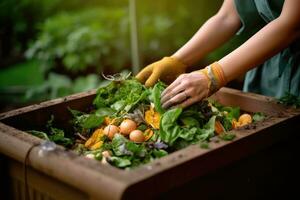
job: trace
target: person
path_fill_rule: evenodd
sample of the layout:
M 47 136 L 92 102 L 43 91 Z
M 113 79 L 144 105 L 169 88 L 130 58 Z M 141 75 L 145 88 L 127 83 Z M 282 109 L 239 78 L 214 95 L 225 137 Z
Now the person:
M 163 91 L 161 100 L 163 108 L 167 108 L 175 106 L 186 107 L 199 101 L 211 95 L 232 80 L 247 72 L 244 82 L 243 91 L 259 93 L 267 96 L 280 97 L 287 92 L 300 97 L 300 0 L 225 0 L 217 14 L 210 18 L 197 32 L 189 41 L 170 57 L 166 57 L 145 67 L 136 77 L 140 81 L 148 87 L 152 86 L 159 80 L 171 84 Z M 189 73 L 185 73 L 188 67 L 194 64 L 215 49 L 227 41 L 236 34 L 243 32 L 251 32 L 255 33 L 248 40 L 235 50 L 218 61 L 211 64 L 203 69 Z

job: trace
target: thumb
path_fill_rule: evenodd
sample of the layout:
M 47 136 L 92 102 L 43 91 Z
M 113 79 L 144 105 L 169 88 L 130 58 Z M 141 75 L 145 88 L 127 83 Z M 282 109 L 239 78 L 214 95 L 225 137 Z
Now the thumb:
M 146 88 L 147 87 L 151 87 L 158 81 L 160 73 L 159 73 L 156 71 L 154 71 L 145 83 Z

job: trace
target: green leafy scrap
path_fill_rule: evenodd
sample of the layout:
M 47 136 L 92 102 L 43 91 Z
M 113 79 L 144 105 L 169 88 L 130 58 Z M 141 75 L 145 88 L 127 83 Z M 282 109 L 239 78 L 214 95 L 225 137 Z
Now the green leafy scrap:
M 223 134 L 219 135 L 219 139 L 220 138 L 225 141 L 229 141 L 233 140 L 236 136 L 235 134 L 227 133 L 221 133 Z
M 95 128 L 101 125 L 104 120 L 104 117 L 103 116 L 99 116 L 96 114 L 85 114 L 87 115 L 83 115 L 79 117 L 79 120 L 78 118 L 81 127 L 86 129 L 90 129 Z
M 132 164 L 130 160 L 130 159 L 119 157 L 113 156 L 109 158 L 109 162 L 113 164 L 113 165 L 118 167 L 120 168 L 124 168 L 130 166 Z
M 175 108 L 167 111 L 162 117 L 160 123 L 160 136 L 162 140 L 163 141 L 170 145 L 172 145 L 178 137 L 179 137 L 183 130 L 181 128 L 176 122 L 182 112 L 182 108 Z
M 204 141 L 205 142 L 201 142 L 200 144 L 200 148 L 205 149 L 209 149 L 209 143 Z
M 154 104 L 156 110 L 161 114 L 162 114 L 166 111 L 162 108 L 161 101 L 161 94 L 166 87 L 165 83 L 159 82 L 158 83 L 154 85 L 153 90 L 152 88 L 151 93 L 150 100 L 152 100 Z
M 113 81 L 108 85 L 104 87 L 98 89 L 96 98 L 94 100 L 94 105 L 98 108 L 106 107 L 114 110 L 119 113 L 124 112 L 128 112 L 132 110 L 136 107 L 137 104 L 144 101 L 148 101 L 149 90 L 148 90 L 140 83 L 137 80 L 133 79 L 128 79 L 130 80 L 125 80 L 118 82 Z
M 253 121 L 256 122 L 264 120 L 266 117 L 263 113 L 259 112 L 258 112 L 254 113 L 254 115 L 252 117 Z
M 183 126 L 188 128 L 191 127 L 200 127 L 200 124 L 198 120 L 192 117 L 181 117 L 180 120 L 182 122 Z
M 284 105 L 287 106 L 294 106 L 295 108 L 299 108 L 300 106 L 300 97 L 297 96 L 287 92 L 284 96 L 278 99 L 278 101 L 279 103 Z
M 119 134 L 116 134 L 113 139 L 112 142 L 112 148 L 114 155 L 119 156 L 129 155 L 133 155 L 133 153 L 126 148 L 126 144 L 128 141 L 125 137 Z
M 240 115 L 240 108 L 238 107 L 231 107 L 225 106 L 227 107 L 223 107 L 221 110 L 221 111 L 225 111 L 228 112 L 227 117 L 233 119 L 231 118 L 238 119 Z
M 212 116 L 206 124 L 201 128 L 197 125 L 200 125 L 191 119 L 193 118 L 189 118 L 189 121 L 185 120 L 186 121 L 184 122 L 189 124 L 188 128 L 186 127 L 181 127 L 177 122 L 182 112 L 182 108 L 176 108 L 169 110 L 162 116 L 160 128 L 160 136 L 162 140 L 166 143 L 171 146 L 176 142 L 176 147 L 181 146 L 180 147 L 184 146 L 189 143 L 195 143 L 199 141 L 203 141 L 207 140 L 211 137 L 214 136 L 214 128 L 215 124 L 216 116 Z
M 33 135 L 42 139 L 49 140 L 50 140 L 47 134 L 47 133 L 40 131 L 32 130 L 31 130 L 27 131 L 27 132 Z
M 196 141 L 206 141 L 210 139 L 210 138 L 214 136 L 215 124 L 216 116 L 212 116 L 209 121 L 205 124 L 203 128 L 198 129 L 198 134 L 194 137 L 196 137 Z
M 78 127 L 82 129 L 92 129 L 98 127 L 102 124 L 104 120 L 104 116 L 100 116 L 96 114 L 81 114 L 83 115 L 76 116 L 73 120 L 73 124 L 77 127 Z
M 112 141 L 111 146 L 107 146 L 103 148 L 108 149 L 112 151 L 113 155 L 109 160 L 113 165 L 121 168 L 138 166 L 141 164 L 146 163 L 153 159 L 162 157 L 168 154 L 168 152 L 162 149 L 150 148 L 146 145 L 147 144 L 141 143 L 142 144 L 135 143 L 127 139 L 123 136 L 119 134 L 116 134 Z
M 66 147 L 70 147 L 75 142 L 70 138 L 66 137 L 65 134 L 64 130 L 57 128 L 53 127 L 54 117 L 52 114 L 51 117 L 47 122 L 47 123 L 46 127 L 47 131 L 40 131 L 32 130 L 26 131 L 29 133 L 33 135 L 42 139 L 49 140 Z
M 54 128 L 52 127 L 49 134 L 48 133 L 49 140 L 59 144 L 67 147 L 68 146 L 69 146 L 73 144 L 73 140 L 69 138 L 65 137 L 65 134 L 63 130 L 62 129 Z

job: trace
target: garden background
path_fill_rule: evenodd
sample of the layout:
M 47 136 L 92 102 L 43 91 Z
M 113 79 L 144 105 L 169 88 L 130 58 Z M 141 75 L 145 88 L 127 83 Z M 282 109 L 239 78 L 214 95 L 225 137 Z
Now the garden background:
M 35 103 L 99 87 L 103 81 L 101 74 L 114 74 L 125 70 L 132 71 L 132 56 L 130 36 L 130 17 L 129 0 L 1 0 L 0 5 L 0 112 Z M 163 0 L 159 1 L 143 0 L 136 0 L 137 31 L 139 42 L 139 69 L 150 63 L 173 53 L 189 39 L 209 17 L 216 13 L 223 1 L 219 0 L 212 1 L 206 0 L 195 1 L 191 0 Z M 195 68 L 203 67 L 213 61 L 217 60 L 231 51 L 248 37 L 242 35 L 236 37 L 198 63 Z M 242 78 L 230 84 L 230 87 L 241 88 Z

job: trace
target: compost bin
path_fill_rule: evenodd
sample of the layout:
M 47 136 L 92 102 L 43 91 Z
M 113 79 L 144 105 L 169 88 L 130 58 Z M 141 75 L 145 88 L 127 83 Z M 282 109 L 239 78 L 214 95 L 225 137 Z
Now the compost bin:
M 296 191 L 290 184 L 299 173 L 296 169 L 297 163 L 296 159 L 298 150 L 296 146 L 299 139 L 300 117 L 300 110 L 281 106 L 272 98 L 231 89 L 223 88 L 212 97 L 224 105 L 238 106 L 243 110 L 251 113 L 262 112 L 268 116 L 265 120 L 232 131 L 237 137 L 232 141 L 224 141 L 214 137 L 209 144 L 209 149 L 202 148 L 198 145 L 193 145 L 131 170 L 122 170 L 78 155 L 74 152 L 58 146 L 48 151 L 41 146 L 42 140 L 24 132 L 24 130 L 41 128 L 52 114 L 61 127 L 68 128 L 67 123 L 71 116 L 68 111 L 68 107 L 81 110 L 90 104 L 95 96 L 95 90 L 49 101 L 4 113 L 0 115 L 0 164 L 1 182 L 0 199 L 92 199 L 150 199 L 155 198 L 162 199 L 195 198 L 210 199 L 250 199 L 280 195 L 284 193 L 286 197 Z

